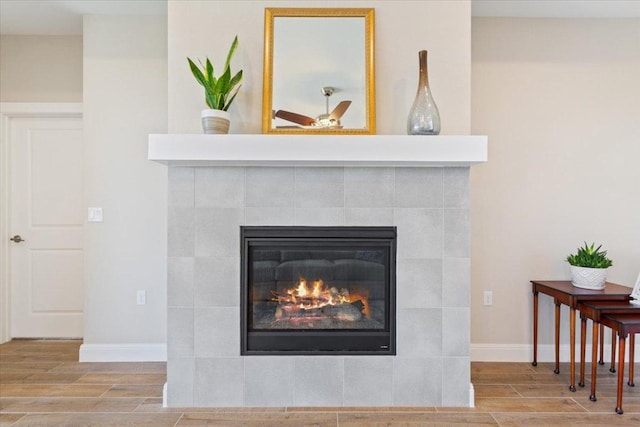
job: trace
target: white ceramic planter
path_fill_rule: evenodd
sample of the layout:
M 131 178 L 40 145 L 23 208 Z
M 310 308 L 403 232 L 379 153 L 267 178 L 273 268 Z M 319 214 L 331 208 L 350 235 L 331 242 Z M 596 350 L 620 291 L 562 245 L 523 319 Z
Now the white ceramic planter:
M 226 111 L 211 109 L 206 109 L 202 111 L 201 119 L 202 121 L 203 130 L 205 134 L 227 134 L 229 130 L 230 118 L 230 114 Z
M 580 288 L 594 290 L 600 290 L 604 289 L 608 269 L 579 267 L 575 266 L 570 266 L 572 281 L 573 285 Z

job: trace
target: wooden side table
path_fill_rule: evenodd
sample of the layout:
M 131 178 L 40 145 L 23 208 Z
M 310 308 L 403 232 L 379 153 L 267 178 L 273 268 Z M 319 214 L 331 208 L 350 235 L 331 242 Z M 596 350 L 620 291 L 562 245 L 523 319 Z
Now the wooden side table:
M 554 298 L 555 310 L 555 373 L 559 373 L 560 304 L 566 304 L 570 310 L 570 382 L 569 389 L 575 392 L 575 335 L 576 307 L 579 301 L 598 300 L 629 300 L 632 289 L 627 287 L 607 282 L 603 290 L 589 290 L 575 287 L 568 281 L 531 281 L 533 296 L 533 366 L 537 366 L 537 341 L 538 319 L 538 296 L 540 292 Z
M 598 336 L 599 331 L 602 332 L 602 325 L 601 320 L 604 315 L 633 314 L 640 317 L 640 305 L 635 305 L 627 301 L 582 301 L 577 304 L 577 308 L 580 312 L 581 322 L 581 347 L 580 380 L 579 385 L 584 386 L 585 367 L 586 321 L 587 317 L 593 321 L 592 332 L 592 357 L 591 388 L 590 401 L 596 401 L 596 389 Z M 633 387 L 634 342 L 634 336 L 632 333 L 631 337 L 629 377 L 629 385 Z M 619 371 L 624 371 L 624 366 L 622 362 L 619 366 Z M 616 357 L 612 355 L 612 361 Z M 612 340 L 614 345 L 616 340 Z
M 634 338 L 636 333 L 640 333 L 640 314 L 610 314 L 602 316 L 601 320 L 602 324 L 609 327 L 618 333 L 618 351 L 619 363 L 617 389 L 617 401 L 615 411 L 618 414 L 623 414 L 622 403 L 623 390 L 624 370 L 625 344 L 627 335 L 631 334 L 630 344 L 630 360 L 633 360 L 633 351 L 631 351 L 634 347 L 635 342 Z M 634 368 L 630 367 L 630 381 L 629 385 L 633 385 L 632 378 Z

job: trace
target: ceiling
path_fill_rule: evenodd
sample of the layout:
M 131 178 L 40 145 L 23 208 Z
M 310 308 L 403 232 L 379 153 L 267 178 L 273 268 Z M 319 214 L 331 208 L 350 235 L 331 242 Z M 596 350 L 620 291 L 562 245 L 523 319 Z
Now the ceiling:
M 82 16 L 86 14 L 153 15 L 167 15 L 167 0 L 0 0 L 0 34 L 29 35 L 82 35 Z
M 31 35 L 82 35 L 82 14 L 163 15 L 167 13 L 167 1 L 178 1 L 176 0 L 0 0 L 0 34 Z M 560 17 L 607 18 L 640 17 L 640 0 L 472 0 L 472 16 L 490 17 Z
M 545 18 L 629 18 L 640 17 L 640 0 L 511 0 L 472 0 L 472 15 L 480 17 L 522 17 Z

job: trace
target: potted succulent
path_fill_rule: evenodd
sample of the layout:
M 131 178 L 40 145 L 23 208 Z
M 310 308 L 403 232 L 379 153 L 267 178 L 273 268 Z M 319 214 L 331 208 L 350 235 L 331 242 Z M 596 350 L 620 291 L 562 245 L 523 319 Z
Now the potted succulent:
M 209 109 L 202 110 L 202 121 L 204 133 L 228 133 L 230 118 L 228 111 L 231 104 L 235 98 L 241 85 L 243 74 L 242 69 L 233 75 L 230 68 L 230 62 L 238 46 L 238 39 L 236 35 L 227 54 L 224 70 L 220 76 L 216 78 L 214 75 L 214 67 L 207 56 L 205 64 L 200 63 L 200 67 L 189 58 L 187 58 L 191 71 L 198 83 L 204 87 L 205 91 L 205 101 Z
M 599 290 L 603 289 L 605 285 L 607 270 L 612 264 L 612 260 L 607 257 L 607 251 L 601 250 L 602 244 L 596 248 L 593 242 L 590 246 L 585 242 L 583 247 L 578 248 L 577 253 L 568 255 L 566 260 L 570 265 L 572 281 L 574 286 L 586 289 Z

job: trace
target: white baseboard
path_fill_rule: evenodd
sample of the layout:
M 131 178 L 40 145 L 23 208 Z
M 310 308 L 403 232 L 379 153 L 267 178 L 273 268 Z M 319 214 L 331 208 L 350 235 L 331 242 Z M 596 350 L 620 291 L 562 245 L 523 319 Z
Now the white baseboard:
M 469 398 L 469 406 L 470 408 L 474 408 L 475 406 L 475 392 L 474 387 L 472 383 L 470 383 Z
M 533 359 L 533 346 L 529 344 L 471 344 L 471 361 L 488 362 L 492 361 L 497 362 L 531 362 Z M 551 344 L 538 345 L 538 362 L 555 362 L 555 346 Z M 568 344 L 560 344 L 560 362 L 570 362 L 570 353 Z M 605 363 L 610 361 L 611 347 L 610 343 L 605 343 L 604 348 L 604 359 Z M 591 346 L 589 343 L 586 347 L 586 359 L 589 363 L 591 359 Z M 579 342 L 576 342 L 576 361 L 580 361 L 579 348 Z M 640 354 L 640 345 L 636 343 L 635 350 L 635 354 Z M 628 361 L 628 348 L 627 353 L 624 361 Z
M 140 362 L 163 361 L 167 361 L 167 348 L 166 344 L 81 344 L 79 354 L 79 362 Z
M 162 405 L 163 408 L 167 408 L 168 407 L 167 400 L 167 382 L 165 382 L 163 386 L 163 390 Z

